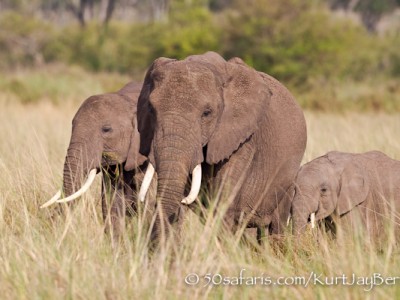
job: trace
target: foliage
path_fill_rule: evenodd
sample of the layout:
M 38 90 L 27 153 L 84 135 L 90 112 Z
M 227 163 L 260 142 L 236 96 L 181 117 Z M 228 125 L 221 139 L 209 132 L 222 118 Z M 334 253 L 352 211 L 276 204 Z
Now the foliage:
M 388 53 L 388 62 L 391 73 L 391 74 L 397 78 L 400 78 L 400 50 L 399 52 L 400 46 L 400 33 L 394 35 L 389 37 L 387 47 L 383 50 Z
M 225 52 L 229 56 L 242 56 L 247 63 L 284 81 L 299 85 L 307 84 L 307 80 L 317 77 L 330 78 L 342 78 L 347 77 L 358 78 L 375 71 L 379 62 L 377 58 L 378 47 L 374 47 L 372 39 L 360 28 L 348 21 L 337 21 L 327 11 L 311 0 L 302 1 L 294 0 L 252 0 L 244 2 L 237 1 L 234 11 L 229 15 L 226 39 L 224 44 Z
M 166 17 L 152 22 L 123 22 L 112 20 L 106 27 L 100 22 L 88 22 L 84 28 L 73 22 L 61 26 L 16 9 L 26 6 L 24 0 L 14 3 L 9 2 L 9 6 L 15 5 L 15 10 L 0 13 L 0 70 L 4 73 L 35 67 L 39 69 L 51 64 L 80 66 L 90 72 L 115 72 L 127 75 L 136 80 L 142 80 L 144 72 L 154 59 L 160 56 L 180 59 L 192 54 L 197 54 L 212 50 L 217 51 L 228 59 L 234 56 L 240 57 L 256 69 L 272 75 L 289 87 L 304 108 L 339 111 L 348 110 L 368 110 L 399 111 L 400 93 L 396 87 L 400 78 L 399 34 L 395 29 L 384 35 L 372 35 L 360 25 L 348 18 L 338 17 L 327 8 L 322 0 L 259 0 L 237 1 L 175 0 L 167 1 L 169 9 Z M 32 82 L 43 82 L 43 90 L 38 83 L 32 89 L 24 82 L 7 80 L 2 86 L 23 102 L 34 102 L 51 94 L 46 87 L 46 75 L 41 79 Z M 216 9 L 216 5 L 222 5 L 217 12 L 209 9 L 210 5 Z M 57 100 L 63 96 L 49 97 Z
M 34 104 L 45 101 L 58 105 L 69 102 L 75 105 L 81 102 L 91 95 L 116 91 L 126 84 L 130 79 L 126 76 L 110 73 L 101 73 L 93 74 L 86 71 L 79 67 L 69 67 L 62 65 L 52 65 L 43 67 L 39 70 L 25 69 L 21 69 L 15 72 L 0 73 L 0 97 L 9 102 L 13 102 L 16 100 L 24 104 Z
M 54 39 L 49 43 L 44 51 L 46 61 L 62 61 L 69 63 L 81 65 L 93 71 L 113 71 L 141 75 L 150 63 L 157 57 L 162 56 L 178 58 L 183 58 L 191 54 L 204 52 L 208 50 L 217 50 L 218 34 L 219 30 L 213 27 L 211 13 L 202 5 L 188 5 L 183 2 L 175 4 L 167 22 L 151 23 L 135 23 L 130 25 L 114 22 L 105 28 L 94 23 L 90 24 L 83 29 L 77 26 L 71 26 L 59 31 Z
M 357 81 L 351 80 L 345 81 L 318 79 L 311 81 L 309 89 L 297 94 L 297 99 L 302 107 L 309 110 L 329 112 L 338 112 L 353 111 L 366 112 L 370 111 L 392 113 L 400 111 L 400 103 L 399 99 L 400 93 L 400 86 L 397 80 L 387 80 L 380 78 L 370 78 L 364 81 Z
M 10 12 L 0 15 L 0 50 L 0 68 L 14 67 L 20 65 L 31 66 L 42 62 L 43 58 L 43 49 L 52 37 L 53 32 L 50 25 L 38 19 Z
M 62 61 L 69 64 L 78 64 L 92 71 L 117 71 L 123 73 L 137 74 L 143 72 L 146 68 L 148 64 L 154 57 L 151 50 L 149 43 L 154 32 L 152 27 L 141 24 L 126 26 L 119 24 L 112 24 L 106 28 L 100 27 L 93 23 L 88 25 L 83 29 L 78 26 L 71 26 L 59 31 L 56 38 L 51 41 L 44 50 L 44 56 L 47 61 Z
M 371 32 L 375 32 L 377 24 L 384 15 L 391 12 L 400 6 L 400 0 L 329 0 L 328 2 L 331 4 L 332 8 L 336 9 L 340 8 L 349 11 L 353 11 L 360 14 L 362 22 L 367 30 Z
M 207 51 L 219 49 L 220 28 L 218 28 L 210 12 L 205 4 L 206 1 L 197 0 L 190 4 L 185 1 L 174 1 L 171 6 L 168 23 L 157 24 L 158 34 L 158 40 L 155 40 L 155 57 L 162 56 L 173 58 L 181 59 L 193 54 L 200 54 Z

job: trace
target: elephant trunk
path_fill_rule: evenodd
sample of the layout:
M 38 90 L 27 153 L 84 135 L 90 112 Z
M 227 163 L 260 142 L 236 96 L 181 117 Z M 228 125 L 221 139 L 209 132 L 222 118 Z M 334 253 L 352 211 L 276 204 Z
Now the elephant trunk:
M 152 240 L 157 243 L 171 236 L 170 228 L 172 224 L 176 224 L 179 231 L 179 222 L 182 218 L 181 202 L 185 197 L 185 188 L 189 174 L 193 170 L 196 165 L 200 163 L 202 158 L 194 154 L 201 151 L 201 145 L 198 145 L 199 151 L 195 151 L 196 146 L 188 137 L 192 134 L 180 134 L 177 132 L 167 132 L 167 130 L 162 130 L 162 135 L 158 136 L 155 145 L 154 150 L 158 180 L 157 201 L 157 213 L 155 222 L 152 233 Z
M 311 210 L 309 204 L 311 203 L 308 201 L 304 201 L 304 197 L 296 195 L 296 196 L 293 201 L 292 210 L 293 230 L 293 234 L 298 236 L 299 235 L 305 232 L 307 227 L 309 216 L 310 218 Z
M 69 196 L 73 194 L 79 188 L 79 184 L 77 179 L 83 177 L 83 168 L 81 165 L 81 161 L 77 158 L 81 155 L 79 151 L 73 151 L 69 149 L 66 156 L 64 164 L 63 175 L 63 188 L 64 196 Z
M 87 147 L 81 146 L 77 147 L 75 143 L 71 143 L 68 149 L 64 164 L 63 177 L 63 188 L 64 196 L 67 197 L 73 194 L 80 189 L 88 174 L 90 170 L 97 168 L 100 164 L 100 156 L 94 151 L 88 151 Z
M 157 241 L 169 237 L 170 233 L 170 226 L 179 221 L 181 210 L 180 212 L 181 201 L 184 194 L 188 171 L 184 171 L 185 167 L 182 163 L 177 164 L 175 163 L 166 163 L 164 164 L 160 163 L 160 170 L 158 173 L 158 186 L 157 215 L 152 234 L 153 240 Z
M 305 232 L 308 221 L 308 214 L 303 212 L 293 212 L 292 221 L 293 219 L 293 234 L 295 235 L 299 235 Z

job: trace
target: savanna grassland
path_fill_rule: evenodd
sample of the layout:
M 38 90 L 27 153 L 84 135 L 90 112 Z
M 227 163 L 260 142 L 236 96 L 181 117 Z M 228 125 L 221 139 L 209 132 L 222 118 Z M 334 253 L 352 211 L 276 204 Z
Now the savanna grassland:
M 105 235 L 100 208 L 100 177 L 85 196 L 78 200 L 74 210 L 59 218 L 54 208 L 44 209 L 38 208 L 61 187 L 63 161 L 70 136 L 71 120 L 81 101 L 91 94 L 103 91 L 95 82 L 101 82 L 102 78 L 100 74 L 91 83 L 88 78 L 83 85 L 73 82 L 80 89 L 78 93 L 65 93 L 56 104 L 44 100 L 34 104 L 23 104 L 13 98 L 12 94 L 2 93 L 0 99 L 0 292 L 2 299 L 199 299 L 211 297 L 222 299 L 379 299 L 395 299 L 400 297 L 400 279 L 393 285 L 383 285 L 379 277 L 400 276 L 400 248 L 390 237 L 383 250 L 378 251 L 371 248 L 362 236 L 349 237 L 339 243 L 323 238 L 317 244 L 314 235 L 309 234 L 304 244 L 296 247 L 290 235 L 276 241 L 267 242 L 260 246 L 227 233 L 220 234 L 220 217 L 209 214 L 206 222 L 200 222 L 198 216 L 189 211 L 184 224 L 184 238 L 181 245 L 171 245 L 154 254 L 147 251 L 148 234 L 141 225 L 143 220 L 138 216 L 128 220 L 121 245 L 112 250 L 110 239 Z M 327 114 L 306 111 L 309 138 L 304 163 L 330 150 L 338 150 L 358 152 L 379 149 L 400 160 L 400 115 L 367 113 Z M 341 277 L 347 275 L 349 284 L 353 281 L 352 276 L 367 277 L 375 276 L 377 286 L 371 288 L 371 279 L 358 279 L 359 285 L 343 286 L 340 278 L 337 285 L 324 286 L 325 277 Z M 255 282 L 254 277 L 271 278 L 273 283 L 280 278 L 282 284 L 263 285 L 260 278 Z M 312 277 L 306 288 L 305 281 L 294 284 L 295 276 Z M 242 269 L 243 281 L 240 287 L 235 280 Z M 219 284 L 225 276 L 233 285 Z M 197 285 L 188 285 L 185 281 L 197 282 L 197 278 L 195 274 L 199 276 Z M 215 284 L 206 284 L 211 277 Z M 51 85 L 51 75 L 46 82 Z
M 383 283 L 382 278 L 400 276 L 400 250 L 391 233 L 382 249 L 373 249 L 361 234 L 335 241 L 323 237 L 317 242 L 315 233 L 309 231 L 301 243 L 295 242 L 289 234 L 258 245 L 252 240 L 222 232 L 220 216 L 208 211 L 204 222 L 190 210 L 185 216 L 182 244 L 169 245 L 154 254 L 148 251 L 148 233 L 143 226 L 144 221 L 140 215 L 127 220 L 126 230 L 119 246 L 113 248 L 109 237 L 105 235 L 100 206 L 100 174 L 87 194 L 77 201 L 74 209 L 58 216 L 56 206 L 43 209 L 38 208 L 61 187 L 63 163 L 69 141 L 72 118 L 82 101 L 93 94 L 118 90 L 131 79 L 142 80 L 145 71 L 155 58 L 162 56 L 179 59 L 213 50 L 227 59 L 237 56 L 256 69 L 276 77 L 290 89 L 304 109 L 308 127 L 308 141 L 304 163 L 331 150 L 358 152 L 380 150 L 400 161 L 400 22 L 394 8 L 400 8 L 400 1 L 384 0 L 343 1 L 339 0 L 190 0 L 116 1 L 2 0 L 0 16 L 0 299 L 7 299 L 344 299 L 400 299 L 400 278 Z M 106 3 L 116 3 L 115 13 L 107 25 L 96 12 Z M 77 17 L 85 15 L 85 10 L 78 11 L 78 3 L 95 3 L 94 16 L 79 24 Z M 366 27 L 364 15 L 378 21 L 388 16 L 392 21 L 383 31 L 378 25 Z M 335 7 L 350 4 L 344 14 L 336 12 Z M 218 199 L 211 199 L 213 208 Z M 161 6 L 163 14 L 156 13 Z

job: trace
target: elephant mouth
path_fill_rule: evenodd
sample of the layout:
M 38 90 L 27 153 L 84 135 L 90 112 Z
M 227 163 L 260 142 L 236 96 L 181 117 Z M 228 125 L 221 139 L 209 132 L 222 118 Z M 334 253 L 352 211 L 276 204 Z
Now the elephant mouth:
M 103 167 L 107 166 L 111 166 L 123 163 L 119 158 L 114 152 L 103 152 L 102 155 L 101 164 Z

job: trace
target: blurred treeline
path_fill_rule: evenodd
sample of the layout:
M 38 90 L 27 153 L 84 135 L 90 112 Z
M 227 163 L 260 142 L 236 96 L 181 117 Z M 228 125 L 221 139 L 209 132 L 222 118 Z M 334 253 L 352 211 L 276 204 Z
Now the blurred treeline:
M 162 56 L 180 59 L 192 54 L 198 54 L 211 50 L 216 51 L 226 58 L 239 56 L 256 69 L 272 75 L 288 86 L 305 108 L 325 111 L 372 110 L 391 112 L 400 111 L 400 15 L 397 10 L 400 6 L 400 0 L 178 0 L 0 0 L 0 67 L 2 82 L 0 88 L 15 93 L 22 101 L 31 102 L 40 98 L 40 90 L 37 96 L 29 96 L 29 83 L 14 74 L 15 70 L 26 69 L 39 70 L 55 64 L 67 66 L 77 65 L 87 71 L 78 72 L 80 77 L 90 76 L 94 73 L 106 73 L 119 78 L 141 80 L 146 69 L 155 58 Z M 70 81 L 68 89 L 74 89 L 74 81 Z M 52 85 L 59 86 L 57 81 Z

